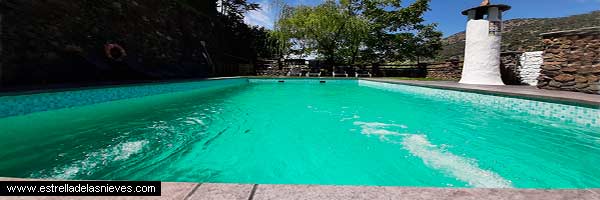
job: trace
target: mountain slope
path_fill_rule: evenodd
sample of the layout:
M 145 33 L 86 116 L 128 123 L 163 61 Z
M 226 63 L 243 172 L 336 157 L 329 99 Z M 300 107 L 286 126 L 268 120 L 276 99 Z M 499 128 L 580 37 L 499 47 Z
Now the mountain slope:
M 540 34 L 548 32 L 575 29 L 586 27 L 600 26 L 600 11 L 595 11 L 590 13 L 558 18 L 533 18 L 508 20 L 504 22 L 502 50 L 505 51 L 534 51 L 543 50 L 542 40 Z M 463 57 L 465 45 L 465 32 L 461 32 L 448 37 L 443 40 L 444 45 L 442 50 L 439 55 L 439 58 L 444 59 L 455 57 Z

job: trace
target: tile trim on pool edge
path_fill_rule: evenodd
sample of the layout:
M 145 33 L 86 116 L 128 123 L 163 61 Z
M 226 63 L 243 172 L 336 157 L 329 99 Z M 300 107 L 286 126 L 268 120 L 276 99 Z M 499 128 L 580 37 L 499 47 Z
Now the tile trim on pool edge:
M 600 95 L 587 94 L 571 92 L 567 93 L 573 93 L 577 95 L 590 95 L 597 96 L 598 100 L 596 101 L 587 100 L 574 98 L 570 96 L 561 96 L 557 95 L 553 96 L 541 94 L 531 94 L 515 91 L 509 92 L 491 89 L 469 88 L 469 86 L 481 86 L 479 85 L 462 85 L 464 86 L 445 84 L 445 82 L 435 81 L 413 81 L 370 78 L 359 78 L 359 80 L 370 81 L 384 83 L 404 85 L 437 89 L 442 89 L 463 92 L 475 93 L 479 94 L 497 96 L 515 98 L 529 100 L 539 101 L 577 106 L 600 109 Z M 540 92 L 546 92 L 550 93 L 555 92 L 568 92 L 566 91 L 561 91 L 545 90 L 539 89 Z M 427 82 L 429 82 L 435 83 L 433 84 Z M 525 85 L 520 87 L 526 87 Z
M 0 92 L 0 97 L 13 96 L 29 95 L 45 93 L 52 93 L 74 91 L 83 90 L 100 89 L 135 86 L 152 85 L 168 84 L 179 83 L 193 82 L 208 81 L 225 80 L 232 79 L 248 79 L 248 77 L 238 76 L 232 77 L 215 77 L 211 78 L 189 79 L 167 80 L 153 80 L 122 83 L 106 83 L 106 85 L 101 85 L 79 86 L 59 88 L 39 89 L 19 91 Z
M 81 88 L 73 90 L 48 92 L 13 96 L 0 96 L 0 118 L 23 115 L 32 113 L 82 106 L 119 100 L 143 97 L 162 94 L 194 90 L 207 90 L 247 84 L 248 78 L 224 78 L 222 79 L 217 79 L 193 81 L 157 83 L 128 85 L 122 85 L 110 87 L 92 88 Z
M 560 121 L 564 123 L 574 123 L 586 127 L 600 127 L 600 109 L 551 102 L 523 99 L 500 95 L 489 95 L 477 93 L 428 87 L 423 87 L 404 84 L 398 84 L 365 80 L 361 80 L 358 85 L 386 91 L 393 92 L 409 93 L 419 95 L 425 98 L 436 100 L 449 101 L 459 104 L 467 104 L 484 108 L 488 108 L 506 110 L 517 113 L 525 113 L 531 115 L 538 116 L 542 119 L 556 121 Z

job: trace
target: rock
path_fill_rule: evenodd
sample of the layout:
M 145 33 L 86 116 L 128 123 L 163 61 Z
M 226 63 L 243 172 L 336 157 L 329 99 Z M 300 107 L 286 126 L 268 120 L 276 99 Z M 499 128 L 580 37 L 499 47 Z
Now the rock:
M 542 70 L 542 74 L 547 76 L 550 77 L 554 77 L 560 75 L 558 74 L 562 74 L 558 71 L 548 71 Z
M 600 77 L 592 75 L 588 76 L 586 78 L 589 83 L 593 83 L 598 82 L 600 81 Z
M 568 73 L 572 73 L 577 71 L 577 69 L 573 67 L 567 67 L 560 69 L 560 71 Z
M 555 49 L 549 49 L 544 52 L 549 53 L 557 54 L 561 52 L 562 50 L 558 48 L 553 48 Z
M 600 67 L 583 67 L 577 70 L 578 75 L 579 74 L 593 74 L 600 73 Z
M 561 83 L 554 80 L 550 81 L 548 85 L 552 87 L 559 88 L 561 85 Z
M 569 61 L 565 58 L 561 57 L 559 57 L 555 58 L 556 63 L 557 62 L 559 62 L 563 63 Z
M 44 59 L 49 61 L 53 61 L 59 59 L 59 55 L 57 53 L 53 52 L 48 52 L 44 54 Z
M 541 75 L 535 80 L 542 81 L 550 80 L 553 79 L 547 76 Z
M 560 90 L 575 91 L 576 91 L 576 89 L 574 85 L 572 86 L 562 86 L 561 85 Z
M 555 80 L 559 82 L 567 82 L 575 80 L 575 77 L 573 75 L 565 74 L 561 74 L 559 75 L 555 77 L 554 76 L 554 80 Z
M 575 75 L 575 81 L 578 83 L 587 83 L 588 81 L 586 77 L 577 75 L 576 77 Z
M 562 82 L 561 87 L 570 86 L 575 86 L 576 84 L 576 82 L 575 81 L 571 81 L 569 82 L 563 83 Z
M 575 86 L 575 88 L 579 89 L 583 89 L 588 87 L 589 85 L 590 84 L 582 83 L 577 83 Z
M 81 47 L 74 45 L 67 45 L 66 47 L 65 45 L 64 51 L 70 53 L 74 53 L 78 54 L 83 53 L 83 49 Z
M 122 7 L 121 3 L 115 1 L 115 3 L 114 1 L 111 5 L 113 8 L 114 9 L 118 11 L 121 11 Z
M 551 44 L 552 42 L 552 40 L 550 39 L 545 39 L 544 38 L 543 43 L 547 44 Z
M 55 41 L 51 41 L 50 44 L 54 47 L 59 47 L 60 46 L 59 42 Z
M 599 92 L 600 90 L 600 85 L 598 84 L 592 84 L 590 85 L 585 89 L 591 91 L 597 91 L 595 92 L 596 94 L 598 90 Z
M 538 81 L 537 86 L 539 88 L 541 88 L 548 85 L 548 81 Z
M 556 71 L 561 69 L 558 65 L 554 65 L 549 63 L 545 63 L 541 68 L 548 71 Z

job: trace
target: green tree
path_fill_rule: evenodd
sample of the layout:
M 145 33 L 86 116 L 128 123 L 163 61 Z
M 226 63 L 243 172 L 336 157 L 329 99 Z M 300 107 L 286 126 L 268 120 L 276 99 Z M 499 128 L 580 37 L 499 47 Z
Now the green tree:
M 218 48 L 215 56 L 225 57 L 226 62 L 240 62 L 253 61 L 259 58 L 268 58 L 273 57 L 276 53 L 278 42 L 274 40 L 270 31 L 260 27 L 251 27 L 243 22 L 244 16 L 248 11 L 260 9 L 259 4 L 251 3 L 247 0 L 178 0 L 203 15 L 212 18 L 216 23 L 207 25 L 213 26 L 212 30 L 219 40 L 212 41 Z
M 260 8 L 259 4 L 254 3 L 250 3 L 246 0 L 219 0 L 220 2 L 220 12 L 225 15 L 238 20 L 242 20 L 244 18 L 244 14 L 249 11 L 254 10 L 260 9 Z
M 432 58 L 441 47 L 441 38 L 442 34 L 436 30 L 436 24 L 424 24 L 423 16 L 429 9 L 429 4 L 430 0 L 417 0 L 406 7 L 402 7 L 402 2 L 397 0 L 363 0 L 358 5 L 360 11 L 371 23 L 371 27 L 370 36 L 367 41 L 368 48 L 366 53 L 376 62 L 386 62 L 412 60 L 423 58 Z
M 180 0 L 180 2 L 185 4 L 195 9 L 205 15 L 212 16 L 216 15 L 217 11 L 217 0 Z
M 351 61 L 350 57 L 354 57 L 358 56 L 358 51 L 364 38 L 366 37 L 366 31 L 367 21 L 358 16 L 352 16 L 348 9 L 344 5 L 331 0 L 329 0 L 315 7 L 302 6 L 294 7 L 285 7 L 276 25 L 276 31 L 281 41 L 288 41 L 284 46 L 292 49 L 287 53 L 308 54 L 315 52 L 326 60 L 328 65 L 332 66 L 337 62 Z
M 369 35 L 370 28 L 369 21 L 363 16 L 358 13 L 359 10 L 357 6 L 358 1 L 354 0 L 340 0 L 341 8 L 346 20 L 345 25 L 345 29 L 340 38 L 340 47 L 336 54 L 340 56 L 341 63 L 354 64 L 358 61 L 361 54 L 360 49 L 366 46 L 365 42 Z
M 278 50 L 279 42 L 276 37 L 273 37 L 273 31 L 268 30 L 263 27 L 254 26 L 251 30 L 253 40 L 251 46 L 254 50 L 259 58 L 265 58 L 269 59 L 271 58 L 275 58 L 279 55 Z
M 441 47 L 441 33 L 437 31 L 435 24 L 425 24 L 423 16 L 429 9 L 429 0 L 417 0 L 408 6 L 403 8 L 401 1 L 397 0 L 342 0 L 338 2 L 330 0 L 314 7 L 300 6 L 283 9 L 281 16 L 276 25 L 276 33 L 280 40 L 290 42 L 281 46 L 293 49 L 287 52 L 293 54 L 294 50 L 305 53 L 316 52 L 321 56 L 326 59 L 328 64 L 342 63 L 353 64 L 359 62 L 388 62 L 410 60 L 416 60 L 433 57 Z

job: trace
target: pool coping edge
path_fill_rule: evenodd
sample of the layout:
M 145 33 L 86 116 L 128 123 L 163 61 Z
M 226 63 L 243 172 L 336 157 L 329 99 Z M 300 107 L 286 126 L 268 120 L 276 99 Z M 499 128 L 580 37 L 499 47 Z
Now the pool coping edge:
M 424 81 L 402 80 L 398 80 L 383 78 L 360 78 L 359 80 L 371 81 L 375 82 L 423 87 L 438 89 L 442 89 L 490 95 L 503 96 L 518 98 L 555 103 L 568 104 L 579 106 L 584 106 L 594 108 L 600 108 L 600 95 L 582 93 L 565 91 L 546 90 L 540 89 L 533 90 L 531 86 L 498 86 L 476 85 L 458 84 L 460 83 L 449 81 Z
M 449 200 L 468 199 L 529 199 L 533 200 L 564 199 L 600 199 L 600 188 L 578 189 L 517 189 L 509 188 L 505 189 L 499 188 L 450 188 L 416 187 L 370 186 L 347 186 L 325 185 L 300 185 L 278 184 L 245 184 L 223 183 L 201 183 L 179 182 L 161 182 L 161 197 L 146 197 L 130 196 L 117 197 L 120 199 L 161 199 L 165 198 L 172 199 L 238 199 L 242 200 L 267 199 L 382 199 L 445 199 Z M 65 197 L 44 196 L 43 198 L 38 196 L 18 197 L 18 199 L 64 199 Z M 35 181 L 40 179 L 6 178 L 0 177 L 0 181 Z M 102 197 L 99 199 L 111 199 L 116 197 Z M 4 197 L 0 198 L 9 199 Z

